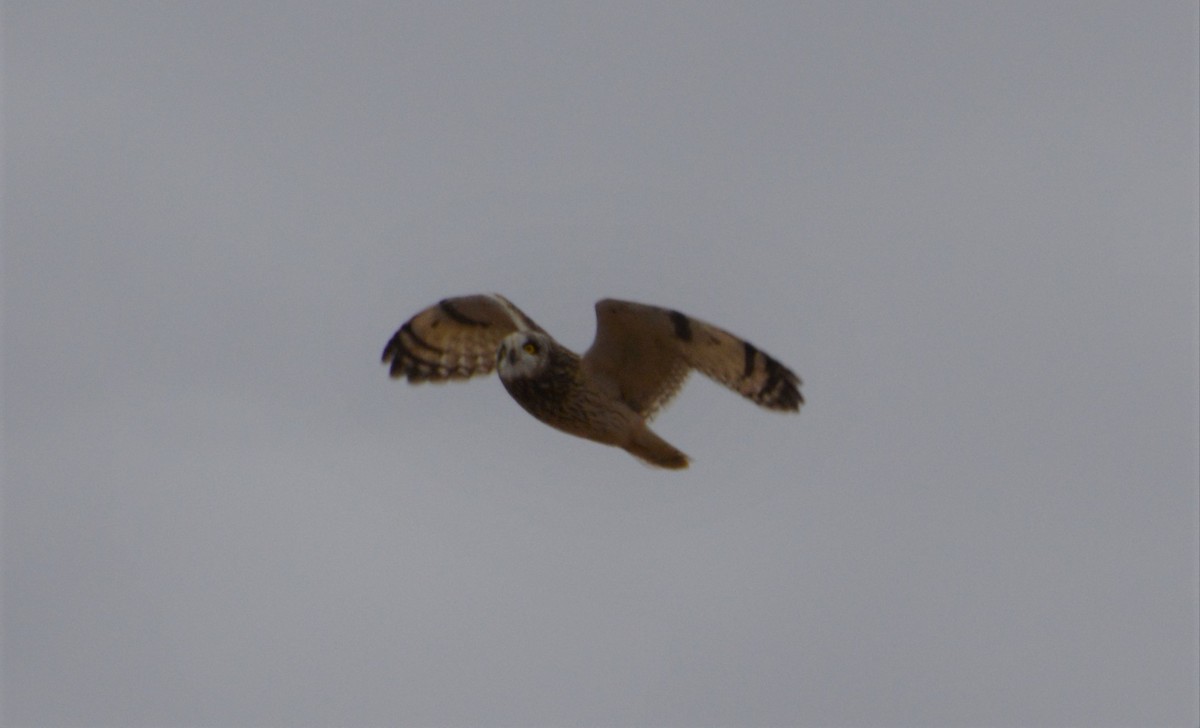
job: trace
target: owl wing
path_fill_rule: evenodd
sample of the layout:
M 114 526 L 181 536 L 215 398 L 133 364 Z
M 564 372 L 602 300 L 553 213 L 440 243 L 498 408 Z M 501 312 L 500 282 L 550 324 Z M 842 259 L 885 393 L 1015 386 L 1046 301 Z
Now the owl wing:
M 765 408 L 796 412 L 804 401 L 799 389 L 801 381 L 791 370 L 751 344 L 724 330 L 676 311 L 637 303 L 607 299 L 596 303 L 597 327 L 595 342 L 582 359 L 585 370 L 617 388 L 617 395 L 644 417 L 651 417 L 677 393 L 691 369 L 695 369 Z
M 415 315 L 399 328 L 383 350 L 382 361 L 390 366 L 390 377 L 395 378 L 406 377 L 410 383 L 466 378 L 490 373 L 494 369 L 498 345 L 508 334 L 518 331 L 543 330 L 504 297 L 494 294 L 465 296 L 445 299 Z

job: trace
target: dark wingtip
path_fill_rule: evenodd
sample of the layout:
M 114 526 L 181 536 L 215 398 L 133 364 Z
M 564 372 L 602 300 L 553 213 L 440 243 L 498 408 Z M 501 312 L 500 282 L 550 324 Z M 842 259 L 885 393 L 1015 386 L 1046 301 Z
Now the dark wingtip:
M 768 375 L 767 380 L 760 392 L 760 403 L 772 409 L 796 412 L 804 402 L 803 397 L 799 390 L 801 382 L 798 376 L 785 366 L 773 358 L 763 353 L 763 359 Z
M 805 401 L 796 384 L 789 383 L 785 388 L 781 390 L 776 400 L 776 407 L 783 411 L 798 412 Z
M 413 347 L 439 354 L 442 350 L 430 344 L 415 333 L 411 320 L 400 327 L 385 347 L 381 359 L 385 365 L 390 364 L 389 376 L 394 379 L 407 378 L 410 383 L 417 383 L 431 379 L 435 379 L 435 375 L 441 367 L 437 362 L 428 360 L 418 356 Z
M 381 356 L 381 363 L 386 365 L 391 364 L 391 375 L 395 377 L 396 365 L 400 358 L 397 354 L 397 350 L 401 348 L 400 335 L 398 331 L 388 342 L 383 349 Z

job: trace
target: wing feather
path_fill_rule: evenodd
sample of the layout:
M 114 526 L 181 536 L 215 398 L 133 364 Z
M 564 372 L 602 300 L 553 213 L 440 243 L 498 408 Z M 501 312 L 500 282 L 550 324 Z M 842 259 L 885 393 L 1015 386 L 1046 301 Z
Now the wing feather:
M 631 302 L 606 299 L 596 303 L 597 329 L 595 341 L 583 358 L 583 365 L 598 379 L 607 383 L 622 400 L 644 417 L 651 417 L 671 400 L 681 387 L 692 368 L 765 408 L 796 412 L 804 401 L 799 389 L 801 381 L 790 369 L 744 340 L 720 328 L 673 310 Z
M 496 349 L 505 336 L 516 331 L 543 330 L 503 296 L 492 294 L 448 298 L 419 312 L 400 327 L 383 350 L 382 363 L 389 365 L 390 377 L 405 378 L 412 383 L 461 379 L 490 373 L 495 367 Z

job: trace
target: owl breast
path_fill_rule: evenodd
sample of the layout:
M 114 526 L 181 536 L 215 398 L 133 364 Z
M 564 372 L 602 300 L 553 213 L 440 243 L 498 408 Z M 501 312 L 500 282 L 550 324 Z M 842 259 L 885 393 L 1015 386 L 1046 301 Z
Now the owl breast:
M 570 434 L 609 444 L 625 443 L 632 419 L 637 417 L 632 410 L 594 391 L 582 377 L 578 356 L 560 347 L 556 347 L 547 354 L 546 363 L 530 376 L 501 377 L 502 382 L 509 393 L 527 412 L 544 423 Z

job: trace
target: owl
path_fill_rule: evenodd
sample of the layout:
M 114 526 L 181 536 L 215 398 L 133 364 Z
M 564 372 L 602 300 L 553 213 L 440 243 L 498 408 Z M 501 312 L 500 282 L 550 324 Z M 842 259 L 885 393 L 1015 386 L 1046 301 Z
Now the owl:
M 392 378 L 406 377 L 410 383 L 467 379 L 496 369 L 508 393 L 532 416 L 563 432 L 623 449 L 651 465 L 671 469 L 686 468 L 690 458 L 649 429 L 648 422 L 679 390 L 693 368 L 763 407 L 780 411 L 798 411 L 804 400 L 799 390 L 801 380 L 789 369 L 758 348 L 724 330 L 674 310 L 613 299 L 600 300 L 595 306 L 597 329 L 592 347 L 581 356 L 561 345 L 506 298 L 493 294 L 448 298 L 421 311 L 401 326 L 384 348 L 382 359 Z

